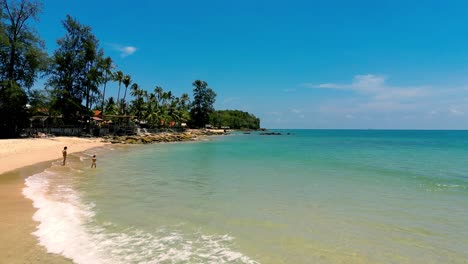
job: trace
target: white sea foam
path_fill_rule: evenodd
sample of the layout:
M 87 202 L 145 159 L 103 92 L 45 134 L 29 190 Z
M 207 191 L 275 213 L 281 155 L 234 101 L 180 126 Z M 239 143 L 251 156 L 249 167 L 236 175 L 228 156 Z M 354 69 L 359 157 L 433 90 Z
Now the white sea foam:
M 467 186 L 455 184 L 436 184 L 437 187 L 444 188 L 455 188 L 466 189 L 467 187 Z
M 48 252 L 62 255 L 73 260 L 77 263 L 101 263 L 97 254 L 93 247 L 93 239 L 82 227 L 92 218 L 93 213 L 90 209 L 80 204 L 78 195 L 71 189 L 60 186 L 60 193 L 65 194 L 62 200 L 56 200 L 53 195 L 48 195 L 50 185 L 48 177 L 54 174 L 46 171 L 32 176 L 26 179 L 26 188 L 22 191 L 26 197 L 32 200 L 34 207 L 38 209 L 32 218 L 39 222 L 38 229 L 33 234 L 39 238 L 39 243 L 47 248 Z
M 205 235 L 201 233 L 185 234 L 173 228 L 163 228 L 153 233 L 149 233 L 130 228 L 121 232 L 110 232 L 105 229 L 113 225 L 110 221 L 98 226 L 94 220 L 93 205 L 84 204 L 76 191 L 66 186 L 50 184 L 54 173 L 46 171 L 26 178 L 26 186 L 23 192 L 26 197 L 32 200 L 34 207 L 38 209 L 32 218 L 40 223 L 34 233 L 39 239 L 39 243 L 47 248 L 48 252 L 62 255 L 79 264 L 116 263 L 249 263 L 258 263 L 243 254 L 230 248 L 233 244 L 233 238 L 228 235 Z

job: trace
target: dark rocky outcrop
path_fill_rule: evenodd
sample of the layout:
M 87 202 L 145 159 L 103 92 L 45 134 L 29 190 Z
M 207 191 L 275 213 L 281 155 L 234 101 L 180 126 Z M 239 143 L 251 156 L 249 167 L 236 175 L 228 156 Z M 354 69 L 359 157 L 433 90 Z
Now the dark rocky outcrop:
M 273 132 L 263 132 L 265 133 L 260 133 L 260 135 L 283 135 L 281 133 Z
M 115 144 L 148 144 L 166 142 L 174 142 L 193 141 L 201 139 L 207 136 L 219 135 L 223 135 L 227 134 L 223 131 L 213 130 L 190 130 L 183 132 L 171 132 L 152 134 L 149 133 L 145 135 L 135 136 L 108 136 L 103 138 L 103 142 L 109 142 Z

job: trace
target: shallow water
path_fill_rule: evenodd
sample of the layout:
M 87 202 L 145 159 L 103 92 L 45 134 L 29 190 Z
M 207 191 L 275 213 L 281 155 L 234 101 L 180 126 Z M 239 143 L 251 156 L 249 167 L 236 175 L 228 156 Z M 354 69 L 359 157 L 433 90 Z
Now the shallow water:
M 28 178 L 25 193 L 40 208 L 34 217 L 41 223 L 36 234 L 50 252 L 62 254 L 78 263 L 465 263 L 468 258 L 468 156 L 468 131 L 287 130 L 292 135 L 268 136 L 237 134 L 201 142 L 121 147 L 114 146 L 92 150 L 78 155 L 70 155 L 69 166 L 63 167 L 57 162 L 44 172 Z M 98 169 L 89 169 L 92 154 L 98 154 Z

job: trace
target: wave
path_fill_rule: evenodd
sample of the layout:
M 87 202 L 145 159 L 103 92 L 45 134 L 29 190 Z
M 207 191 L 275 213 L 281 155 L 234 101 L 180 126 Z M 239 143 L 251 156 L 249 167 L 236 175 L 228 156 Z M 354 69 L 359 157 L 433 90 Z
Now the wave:
M 62 176 L 52 171 L 48 170 L 31 176 L 26 179 L 26 186 L 23 191 L 24 195 L 33 201 L 34 207 L 38 209 L 32 218 L 40 223 L 33 234 L 38 237 L 40 245 L 44 246 L 48 252 L 62 255 L 78 264 L 139 263 L 259 263 L 231 248 L 234 238 L 228 235 L 205 235 L 201 233 L 187 234 L 177 230 L 177 228 L 163 228 L 151 233 L 132 228 L 128 228 L 120 232 L 110 232 L 109 230 L 114 228 L 112 223 L 107 222 L 99 225 L 95 220 L 94 204 L 85 204 L 81 199 L 79 193 L 65 184 L 55 185 L 53 180 Z
M 422 188 L 429 192 L 442 192 L 447 191 L 445 192 L 454 191 L 467 191 L 468 189 L 468 185 L 464 184 L 443 183 L 432 182 L 428 183 L 421 183 L 420 186 Z

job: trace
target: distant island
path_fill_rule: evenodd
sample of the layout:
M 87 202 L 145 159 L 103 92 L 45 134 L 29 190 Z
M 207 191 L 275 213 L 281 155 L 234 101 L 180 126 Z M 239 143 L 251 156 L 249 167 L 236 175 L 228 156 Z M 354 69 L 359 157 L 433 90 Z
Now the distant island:
M 218 110 L 213 112 L 209 116 L 209 120 L 210 124 L 214 126 L 219 128 L 242 129 L 251 129 L 255 130 L 260 129 L 260 119 L 252 114 L 238 110 Z

